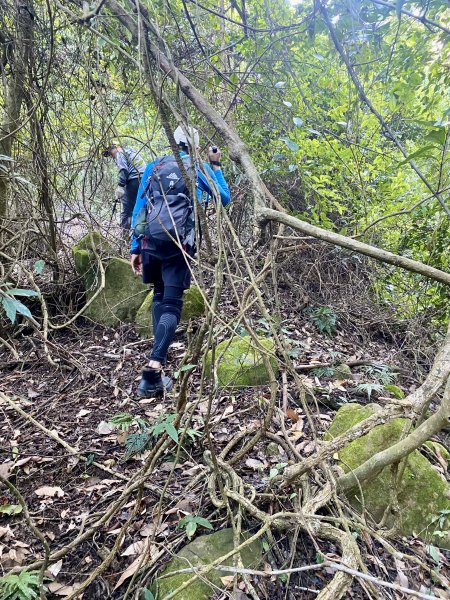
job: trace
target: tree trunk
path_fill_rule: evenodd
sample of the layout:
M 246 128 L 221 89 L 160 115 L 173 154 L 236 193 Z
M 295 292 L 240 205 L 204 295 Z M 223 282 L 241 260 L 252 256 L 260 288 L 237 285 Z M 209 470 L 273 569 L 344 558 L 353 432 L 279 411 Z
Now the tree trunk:
M 10 62 L 11 75 L 6 88 L 3 119 L 0 126 L 0 222 L 8 216 L 8 196 L 11 165 L 11 161 L 2 157 L 11 157 L 13 143 L 20 125 L 20 114 L 23 101 L 26 82 L 28 78 L 27 73 L 32 43 L 34 14 L 32 0 L 14 0 L 14 39 L 12 55 Z

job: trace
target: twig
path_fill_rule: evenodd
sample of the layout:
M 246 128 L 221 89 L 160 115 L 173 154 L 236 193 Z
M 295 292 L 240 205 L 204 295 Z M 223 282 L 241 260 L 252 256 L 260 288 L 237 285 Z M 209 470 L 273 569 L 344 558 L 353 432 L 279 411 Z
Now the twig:
M 372 576 L 339 564 L 328 561 L 319 564 L 303 565 L 305 566 L 285 569 L 265 571 L 240 568 L 219 564 L 213 568 L 225 572 L 241 574 L 253 575 L 261 577 L 269 577 L 315 570 L 320 570 L 325 568 L 334 571 L 339 571 L 370 582 L 382 587 L 385 587 L 420 598 L 427 600 L 435 600 L 435 596 L 431 596 L 409 588 L 381 580 Z M 160 577 L 162 579 L 180 574 L 193 573 L 199 573 L 203 570 L 197 567 L 193 567 L 174 571 Z

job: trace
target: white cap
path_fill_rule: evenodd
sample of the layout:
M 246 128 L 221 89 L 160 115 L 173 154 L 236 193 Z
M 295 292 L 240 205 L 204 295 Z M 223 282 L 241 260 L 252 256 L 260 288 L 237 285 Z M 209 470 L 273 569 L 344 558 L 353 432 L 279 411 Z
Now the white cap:
M 177 144 L 183 143 L 188 146 L 189 144 L 187 135 L 184 129 L 180 125 L 174 132 L 174 138 Z M 197 130 L 193 127 L 189 127 L 189 133 L 190 141 L 194 140 L 193 141 L 195 147 L 199 146 L 199 134 Z

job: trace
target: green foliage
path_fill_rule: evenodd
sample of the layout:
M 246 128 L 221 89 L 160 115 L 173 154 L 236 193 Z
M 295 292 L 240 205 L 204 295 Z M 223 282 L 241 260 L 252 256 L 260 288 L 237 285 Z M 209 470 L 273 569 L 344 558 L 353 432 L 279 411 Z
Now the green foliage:
M 312 312 L 312 318 L 313 322 L 316 327 L 321 333 L 325 333 L 329 335 L 334 334 L 337 320 L 337 315 L 328 307 L 321 307 Z
M 28 307 L 15 298 L 18 297 L 35 297 L 40 295 L 36 291 L 28 289 L 12 288 L 7 287 L 3 290 L 0 290 L 1 296 L 1 300 L 0 304 L 8 319 L 14 324 L 16 320 L 17 314 L 20 314 L 27 317 L 33 317 Z
M 178 433 L 173 424 L 177 414 L 167 414 L 150 427 L 150 431 L 155 438 L 164 433 L 170 436 L 174 442 L 178 443 L 179 440 Z
M 279 463 L 270 469 L 269 478 L 270 479 L 272 479 L 280 474 L 284 469 L 287 465 L 287 463 Z
M 184 365 L 179 369 L 174 372 L 174 378 L 177 379 L 181 373 L 195 369 L 197 365 L 193 364 L 188 364 Z
M 370 401 L 372 393 L 373 392 L 375 391 L 379 393 L 383 391 L 384 387 L 382 384 L 378 383 L 369 382 L 367 383 L 361 383 L 356 386 L 356 389 L 363 392 L 367 393 L 368 398 Z
M 125 456 L 125 460 L 127 460 L 132 457 L 130 456 L 142 454 L 147 447 L 151 439 L 150 431 L 138 431 L 140 432 L 130 433 L 125 440 L 125 445 L 126 451 Z
M 331 367 L 319 367 L 311 370 L 311 373 L 317 376 L 318 377 L 332 377 L 334 373 L 334 369 Z
M 0 505 L 0 514 L 15 515 L 20 514 L 22 511 L 22 507 L 21 505 L 11 504 L 2 504 L 4 505 Z
M 148 589 L 147 588 L 143 590 L 143 600 L 155 600 L 153 593 Z
M 33 571 L 21 571 L 18 575 L 14 574 L 5 576 L 0 579 L 0 600 L 31 600 L 38 597 L 39 587 L 39 582 L 38 573 Z
M 213 529 L 213 527 L 207 519 L 189 514 L 180 520 L 177 526 L 180 529 L 185 529 L 186 534 L 189 540 L 193 537 L 196 531 L 198 526 L 200 526 L 209 529 Z
M 444 538 L 447 537 L 450 529 L 450 510 L 441 510 L 435 518 L 434 517 L 431 523 L 435 525 L 434 535 Z
M 144 429 L 148 426 L 145 420 L 139 417 L 137 417 L 128 413 L 118 413 L 110 419 L 109 424 L 110 424 L 123 431 L 128 431 L 134 424 L 140 429 Z
M 45 266 L 45 261 L 43 260 L 39 260 L 35 262 L 34 267 L 34 272 L 39 275 L 40 273 L 41 275 L 43 271 Z
M 363 371 L 372 378 L 380 383 L 384 386 L 388 384 L 392 384 L 395 380 L 397 376 L 397 374 L 391 371 L 387 365 L 379 364 L 375 364 L 373 365 L 368 365 L 363 367 Z
M 194 441 L 197 438 L 202 436 L 201 432 L 191 427 L 179 427 L 178 432 L 173 423 L 177 415 L 174 413 L 161 416 L 158 420 L 151 424 L 147 420 L 129 413 L 118 413 L 109 419 L 109 424 L 123 431 L 128 433 L 124 443 L 126 448 L 125 459 L 128 460 L 131 456 L 141 454 L 146 450 L 151 447 L 154 440 L 163 434 L 167 434 L 174 442 L 178 444 L 182 435 L 184 439 L 184 444 Z

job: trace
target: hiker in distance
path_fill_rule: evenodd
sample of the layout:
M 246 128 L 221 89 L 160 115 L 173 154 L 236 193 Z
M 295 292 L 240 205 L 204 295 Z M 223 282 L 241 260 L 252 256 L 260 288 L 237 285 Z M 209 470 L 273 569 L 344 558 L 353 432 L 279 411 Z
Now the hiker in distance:
M 130 230 L 133 211 L 135 205 L 141 177 L 145 170 L 146 164 L 142 158 L 133 148 L 129 147 L 122 148 L 119 142 L 113 141 L 103 152 L 103 157 L 112 157 L 116 164 L 118 169 L 118 181 L 115 193 L 116 204 L 120 200 L 122 208 L 120 216 L 120 226 L 125 232 Z
M 174 155 L 160 157 L 148 164 L 142 178 L 132 220 L 131 266 L 134 273 L 142 275 L 143 283 L 152 283 L 154 287 L 152 314 L 154 341 L 148 364 L 144 369 L 137 392 L 140 397 L 151 397 L 172 389 L 171 378 L 162 375 L 161 369 L 165 362 L 169 346 L 173 340 L 182 312 L 184 290 L 190 287 L 191 267 L 189 257 L 195 255 L 195 217 L 192 191 L 194 182 L 198 201 L 202 202 L 203 193 L 212 198 L 220 198 L 223 206 L 230 204 L 230 192 L 221 170 L 220 151 L 215 147 L 210 148 L 208 154 L 209 163 L 203 163 L 201 170 L 198 164 L 194 167 L 189 154 L 190 148 L 199 148 L 199 136 L 197 130 L 190 127 L 188 134 L 179 126 L 173 134 L 179 149 L 184 168 L 189 181 L 185 181 Z

